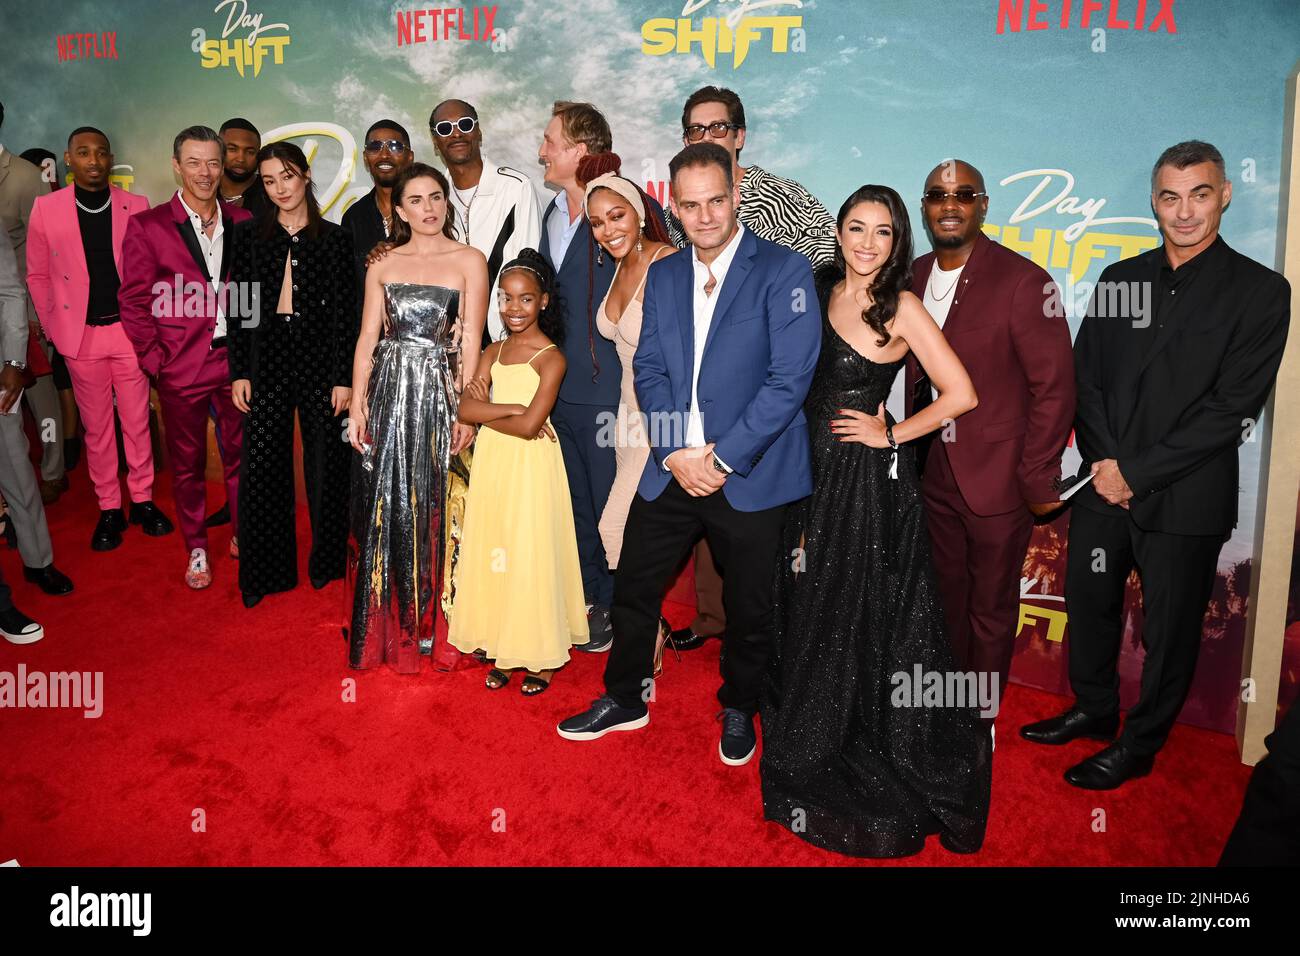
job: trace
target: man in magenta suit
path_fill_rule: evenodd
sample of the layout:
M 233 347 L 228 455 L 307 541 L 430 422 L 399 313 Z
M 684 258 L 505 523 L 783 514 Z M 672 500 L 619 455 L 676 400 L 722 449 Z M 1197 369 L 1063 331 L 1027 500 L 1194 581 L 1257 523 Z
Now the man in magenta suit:
M 220 136 L 209 127 L 197 126 L 184 129 L 174 140 L 173 168 L 183 185 L 173 198 L 131 218 L 123 243 L 123 272 L 119 298 L 122 326 L 133 344 L 142 369 L 155 381 L 162 406 L 168 451 L 173 466 L 173 491 L 185 546 L 190 552 L 185 583 L 196 589 L 209 586 L 213 580 L 207 553 L 205 466 L 208 408 L 215 406 L 227 495 L 233 520 L 236 514 L 243 418 L 232 402 L 226 344 L 227 321 L 244 321 L 244 316 L 227 313 L 241 297 L 228 296 L 224 284 L 229 274 L 233 225 L 252 216 L 242 209 L 219 203 L 216 193 L 222 177 L 224 149 Z M 231 556 L 238 558 L 238 542 L 232 538 Z
M 73 186 L 38 197 L 33 208 L 26 247 L 28 283 L 36 313 L 47 336 L 65 358 L 84 425 L 87 466 L 102 510 L 90 547 L 101 552 L 117 547 L 127 526 L 118 474 L 118 457 L 114 423 L 114 404 L 121 420 L 130 498 L 130 521 L 152 536 L 170 533 L 174 526 L 152 503 L 154 469 L 149 426 L 149 382 L 141 370 L 130 340 L 122 329 L 118 299 L 123 242 L 130 216 L 148 209 L 148 199 L 109 185 L 113 156 L 107 136 L 98 129 L 83 126 L 71 133 L 64 159 L 75 180 Z
M 1069 438 L 1075 407 L 1075 385 L 1070 334 L 1053 280 L 1042 267 L 987 238 L 981 230 L 989 204 L 982 175 L 966 162 L 951 160 L 937 166 L 927 179 L 922 200 L 923 216 L 934 251 L 915 260 L 913 290 L 939 325 L 967 370 L 979 396 L 979 407 L 950 425 L 916 459 L 924 464 L 922 486 L 935 567 L 957 669 L 997 675 L 999 695 L 1006 687 L 1017 628 L 1021 573 L 1035 518 L 1058 508 L 1062 452 Z M 913 357 L 907 359 L 907 415 L 932 401 L 931 384 Z

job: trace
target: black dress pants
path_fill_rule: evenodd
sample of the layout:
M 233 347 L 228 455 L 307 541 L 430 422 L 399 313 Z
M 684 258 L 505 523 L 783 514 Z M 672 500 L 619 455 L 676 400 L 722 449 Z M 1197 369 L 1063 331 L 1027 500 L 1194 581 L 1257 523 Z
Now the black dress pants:
M 1203 620 L 1213 588 L 1223 536 L 1180 535 L 1141 530 L 1128 515 L 1112 516 L 1077 506 L 1072 510 L 1067 552 L 1066 599 L 1069 618 L 1069 675 L 1079 708 L 1092 716 L 1107 716 L 1119 712 L 1119 681 L 1117 663 L 1121 646 L 1125 583 L 1135 566 L 1141 579 L 1144 620 L 1142 639 L 1146 650 L 1138 702 L 1129 712 L 1121 737 L 1136 754 L 1153 755 L 1163 746 L 1190 689 L 1200 645 Z
M 639 709 L 649 700 L 655 644 L 663 596 L 687 554 L 702 533 L 708 542 L 724 580 L 723 602 L 727 621 L 721 664 L 723 683 L 717 695 L 723 706 L 755 714 L 771 640 L 773 586 L 785 505 L 753 512 L 735 510 L 721 490 L 705 497 L 692 497 L 673 479 L 664 491 L 651 502 L 638 494 L 630 507 L 619 564 L 615 573 L 612 617 L 614 639 L 605 673 L 606 692 L 622 706 Z

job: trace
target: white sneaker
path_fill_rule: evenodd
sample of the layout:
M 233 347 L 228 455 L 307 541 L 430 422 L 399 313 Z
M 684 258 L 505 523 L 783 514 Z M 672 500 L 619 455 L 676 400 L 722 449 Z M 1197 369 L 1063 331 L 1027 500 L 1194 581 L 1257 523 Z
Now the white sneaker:
M 212 575 L 208 565 L 206 550 L 202 548 L 194 548 L 191 553 L 189 562 L 185 576 L 185 582 L 191 589 L 203 589 L 209 587 L 212 582 Z
M 43 626 L 28 618 L 15 608 L 11 608 L 0 621 L 0 633 L 10 643 L 17 645 L 26 645 L 36 643 L 43 639 L 44 635 Z

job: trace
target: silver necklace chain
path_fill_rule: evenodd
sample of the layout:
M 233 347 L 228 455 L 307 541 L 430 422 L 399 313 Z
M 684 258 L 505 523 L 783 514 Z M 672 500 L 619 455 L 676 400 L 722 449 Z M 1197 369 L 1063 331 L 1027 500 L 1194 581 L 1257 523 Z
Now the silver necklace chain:
M 481 186 L 481 182 L 474 187 L 473 192 L 468 201 L 465 200 L 458 188 L 453 185 L 452 189 L 455 196 L 465 207 L 464 213 L 460 215 L 463 227 L 464 235 L 464 242 L 469 245 L 469 217 L 473 202 Z
M 936 294 L 934 283 L 934 275 L 937 270 L 937 265 L 929 277 L 929 289 L 931 297 L 937 302 L 946 299 L 948 295 L 952 293 L 961 278 L 960 273 L 954 279 L 948 290 L 941 295 Z
M 78 208 L 89 214 L 98 214 L 108 209 L 112 202 L 111 193 L 102 206 L 96 209 L 89 208 L 83 204 L 74 195 L 74 201 Z

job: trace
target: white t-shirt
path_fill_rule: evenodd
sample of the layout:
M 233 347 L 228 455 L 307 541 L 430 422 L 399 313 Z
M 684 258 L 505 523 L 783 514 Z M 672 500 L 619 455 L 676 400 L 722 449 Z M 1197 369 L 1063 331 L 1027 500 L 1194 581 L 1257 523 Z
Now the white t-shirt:
M 923 299 L 924 306 L 940 328 L 944 327 L 952 304 L 956 296 L 956 291 L 964 265 L 949 271 L 941 269 L 936 263 L 933 267 L 929 278 L 926 283 Z M 932 386 L 932 397 L 937 399 L 939 391 Z

